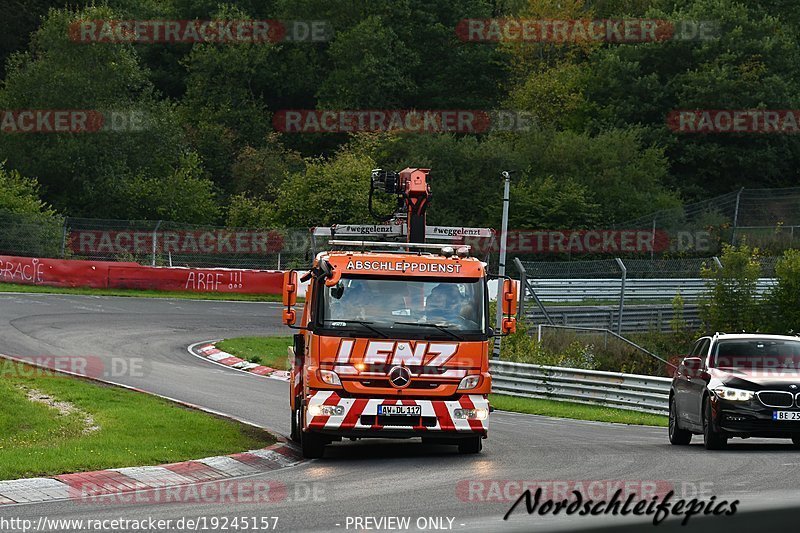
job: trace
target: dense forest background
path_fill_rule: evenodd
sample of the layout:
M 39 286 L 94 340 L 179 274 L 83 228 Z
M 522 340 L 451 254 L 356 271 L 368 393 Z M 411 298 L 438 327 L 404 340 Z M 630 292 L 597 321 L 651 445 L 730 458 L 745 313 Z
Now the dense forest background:
M 366 209 L 370 168 L 431 167 L 435 206 L 429 215 L 432 224 L 498 226 L 500 210 L 499 170 L 518 169 L 512 189 L 512 228 L 603 228 L 656 211 L 747 187 L 784 187 L 798 184 L 800 140 L 796 134 L 678 134 L 667 127 L 667 114 L 676 109 L 798 109 L 800 105 L 800 4 L 794 0 L 252 0 L 221 2 L 217 0 L 3 0 L 0 10 L 0 110 L 41 109 L 137 110 L 150 118 L 144 131 L 83 134 L 0 134 L 0 210 L 46 217 L 56 214 L 96 218 L 165 220 L 244 227 L 296 227 L 370 220 Z M 74 21 L 104 19 L 244 19 L 325 20 L 333 31 L 330 41 L 256 44 L 140 44 L 76 43 L 69 39 L 69 27 Z M 529 131 L 472 134 L 292 134 L 273 131 L 272 115 L 286 109 L 462 109 L 526 111 L 536 118 Z M 715 39 L 637 43 L 478 43 L 461 41 L 455 31 L 460 19 L 520 16 L 539 19 L 632 18 L 713 21 L 719 32 Z

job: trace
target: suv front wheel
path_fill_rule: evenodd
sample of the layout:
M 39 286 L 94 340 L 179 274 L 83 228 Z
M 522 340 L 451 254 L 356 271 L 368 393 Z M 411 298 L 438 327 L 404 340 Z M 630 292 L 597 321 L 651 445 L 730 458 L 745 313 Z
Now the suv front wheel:
M 679 427 L 677 410 L 674 398 L 670 398 L 669 405 L 669 440 L 672 445 L 686 445 L 690 444 L 692 437 L 692 433 Z
M 721 433 L 714 430 L 712 420 L 712 416 L 711 403 L 708 397 L 705 397 L 703 405 L 703 429 L 704 445 L 707 450 L 718 450 L 723 448 L 727 445 L 728 437 Z

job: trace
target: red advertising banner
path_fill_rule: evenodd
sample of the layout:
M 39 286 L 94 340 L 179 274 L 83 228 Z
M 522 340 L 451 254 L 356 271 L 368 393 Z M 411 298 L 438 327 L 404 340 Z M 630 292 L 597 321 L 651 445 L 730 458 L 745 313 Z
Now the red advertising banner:
M 280 271 L 269 271 L 234 269 L 173 268 L 143 266 L 135 263 L 45 259 L 7 256 L 0 256 L 0 282 L 60 287 L 119 288 L 212 293 L 281 294 L 284 274 Z

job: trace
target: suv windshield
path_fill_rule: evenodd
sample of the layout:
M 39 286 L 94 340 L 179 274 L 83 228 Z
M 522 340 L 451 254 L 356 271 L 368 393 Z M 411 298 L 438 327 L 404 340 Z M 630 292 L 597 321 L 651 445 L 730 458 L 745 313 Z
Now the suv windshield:
M 756 369 L 775 369 L 788 368 L 795 369 L 800 368 L 800 340 L 752 339 L 720 340 L 712 352 L 713 357 L 710 365 L 717 368 Z
M 343 278 L 335 287 L 324 287 L 322 318 L 327 327 L 346 327 L 353 323 L 367 324 L 375 328 L 413 329 L 418 326 L 426 329 L 426 335 L 437 329 L 429 326 L 439 326 L 456 332 L 485 333 L 484 297 L 485 293 L 483 280 L 467 280 L 451 281 L 439 280 L 429 281 L 401 279 L 397 280 L 354 278 Z

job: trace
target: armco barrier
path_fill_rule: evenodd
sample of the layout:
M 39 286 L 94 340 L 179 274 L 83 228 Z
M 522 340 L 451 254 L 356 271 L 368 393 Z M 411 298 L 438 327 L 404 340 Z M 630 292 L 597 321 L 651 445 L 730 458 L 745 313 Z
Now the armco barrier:
M 493 392 L 521 396 L 597 404 L 612 407 L 667 415 L 670 384 L 670 378 L 537 365 L 500 361 L 490 361 L 490 368 L 492 375 Z
M 212 269 L 144 266 L 134 263 L 46 259 L 6 256 L 0 256 L 0 282 L 57 287 L 74 287 L 142 289 L 204 293 L 280 294 L 282 289 L 283 273 L 279 271 L 268 271 L 233 269 Z

